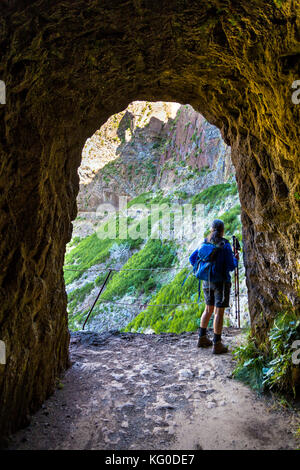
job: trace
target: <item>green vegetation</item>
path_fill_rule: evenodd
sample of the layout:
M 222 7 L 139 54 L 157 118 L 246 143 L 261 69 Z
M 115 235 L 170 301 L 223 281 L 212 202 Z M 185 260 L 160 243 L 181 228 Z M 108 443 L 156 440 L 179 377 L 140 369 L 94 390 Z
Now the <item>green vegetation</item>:
M 82 287 L 75 289 L 68 294 L 68 311 L 72 314 L 74 309 L 78 303 L 82 303 L 87 295 L 89 294 L 94 287 L 94 283 L 92 281 L 91 283 L 87 283 L 82 286 Z
M 152 176 L 155 176 L 157 172 L 157 168 L 155 164 L 153 159 L 146 162 L 143 167 L 144 168 L 146 169 L 148 174 Z
M 156 292 L 151 302 L 156 304 L 187 303 L 196 302 L 197 292 L 197 281 L 192 275 L 182 289 L 181 284 L 185 271 L 180 272 L 169 284 L 162 287 L 160 283 L 160 273 L 149 270 L 135 272 L 134 268 L 148 268 L 169 267 L 173 265 L 177 258 L 173 242 L 164 243 L 158 239 L 150 239 L 140 251 L 131 256 L 121 271 L 112 276 L 102 297 L 105 301 L 119 298 L 127 294 L 132 294 L 137 297 L 141 295 L 148 296 Z M 96 233 L 83 239 L 74 239 L 71 244 L 72 250 L 66 255 L 65 280 L 67 285 L 84 275 L 86 270 L 94 265 L 107 262 L 110 258 L 111 250 L 114 244 L 121 244 L 125 241 L 118 238 L 120 220 L 118 214 L 100 227 L 107 232 L 108 238 L 100 239 Z M 197 322 L 205 306 L 202 302 L 200 306 L 196 305 L 155 307 L 150 306 L 137 317 L 129 326 L 137 331 L 150 326 L 155 332 L 170 331 L 178 333 L 182 331 L 191 331 L 197 328 Z M 76 330 L 83 322 L 86 312 L 77 312 L 76 307 L 81 304 L 94 287 L 102 285 L 106 272 L 101 272 L 94 282 L 88 282 L 83 286 L 72 291 L 68 297 L 69 324 L 71 329 Z M 236 194 L 237 190 L 236 185 L 230 184 L 212 186 L 191 199 L 194 204 L 200 201 L 208 204 L 209 208 L 216 207 L 228 194 Z M 145 192 L 128 202 L 128 209 L 136 204 L 145 204 L 148 208 L 152 204 L 170 203 L 173 197 L 188 200 L 188 194 L 183 191 L 175 191 L 173 195 L 164 196 L 162 190 L 155 192 Z M 240 206 L 237 205 L 225 213 L 220 215 L 225 224 L 226 232 L 225 236 L 234 234 L 240 237 Z M 138 248 L 143 241 L 142 237 L 135 240 L 129 237 L 127 241 L 129 250 Z M 129 233 L 132 227 L 135 234 L 139 231 L 134 225 L 143 222 L 128 217 L 127 222 Z M 116 237 L 109 237 L 108 231 L 110 222 L 116 221 Z M 151 225 L 151 217 L 146 216 L 148 220 L 148 230 L 150 235 Z M 174 224 L 174 214 L 171 214 L 171 225 Z M 93 316 L 100 312 L 96 306 Z M 109 266 L 113 267 L 114 260 L 111 260 Z
M 147 205 L 151 204 L 152 199 L 153 197 L 153 193 L 151 192 L 145 192 L 134 198 L 130 201 L 129 202 L 127 205 L 128 208 L 132 207 L 134 205 L 139 204 L 143 204 Z
M 148 207 L 152 204 L 158 204 L 160 205 L 166 203 L 170 203 L 172 198 L 171 196 L 164 197 L 163 194 L 162 190 L 160 190 L 155 193 L 151 192 L 146 192 L 141 194 L 135 198 L 130 201 L 127 206 L 129 208 L 133 206 L 133 205 L 142 204 L 146 205 Z
M 299 366 L 295 366 L 292 362 L 292 355 L 295 350 L 291 348 L 293 343 L 296 339 L 300 339 L 300 321 L 296 314 L 290 311 L 284 313 L 280 313 L 275 320 L 273 326 L 269 332 L 267 341 L 264 346 L 257 347 L 253 338 L 249 335 L 248 340 L 246 344 L 236 349 L 234 353 L 237 362 L 237 366 L 234 371 L 234 375 L 236 379 L 243 381 L 259 392 L 269 389 L 273 389 L 282 392 L 292 394 L 296 397 L 296 387 L 300 379 Z
M 207 207 L 207 213 L 214 208 L 218 208 L 221 204 L 228 196 L 232 195 L 232 196 L 236 195 L 238 191 L 236 183 L 225 183 L 221 184 L 215 185 L 209 187 L 193 197 L 190 202 L 194 205 L 199 204 L 205 204 Z
M 120 272 L 116 273 L 108 285 L 102 296 L 103 300 L 111 300 L 115 298 L 119 298 L 129 292 L 134 292 L 138 295 L 142 293 L 148 294 L 156 285 L 153 272 L 147 268 L 154 268 L 171 267 L 177 259 L 173 243 L 164 243 L 160 240 L 149 239 L 143 249 L 133 255 L 125 264 Z M 135 270 L 136 268 L 143 269 L 142 271 Z
M 82 239 L 78 236 L 76 236 L 69 242 L 68 246 L 71 247 L 76 246 L 81 240 Z M 78 221 L 79 220 L 83 218 L 78 217 Z
M 94 286 L 101 286 L 104 281 L 107 274 L 107 271 L 103 271 L 96 279 L 94 284 L 96 285 Z
M 197 328 L 201 314 L 204 308 L 203 298 L 200 305 L 196 305 L 198 282 L 192 275 L 182 289 L 181 284 L 187 270 L 182 271 L 171 281 L 165 285 L 161 286 L 161 272 L 148 270 L 135 272 L 134 268 L 150 268 L 169 267 L 173 266 L 177 258 L 174 243 L 162 241 L 158 239 L 150 239 L 140 251 L 131 256 L 120 272 L 114 273 L 102 295 L 104 302 L 120 298 L 125 295 L 152 297 L 149 307 L 138 315 L 134 321 L 128 326 L 128 330 L 141 331 L 145 328 L 150 327 L 157 333 L 165 331 L 179 333 L 185 331 L 192 331 Z M 123 244 L 124 240 L 118 238 L 120 219 L 118 214 L 102 225 L 102 231 L 107 232 L 107 238 L 101 239 L 96 233 L 83 239 L 75 238 L 70 244 L 72 250 L 66 255 L 65 280 L 67 285 L 85 275 L 85 271 L 96 264 L 109 263 L 109 267 L 113 267 L 115 261 L 110 257 L 113 244 Z M 92 289 L 101 285 L 104 280 L 106 273 L 102 271 L 94 282 L 89 282 L 69 293 L 68 298 L 69 324 L 72 330 L 78 329 L 82 324 L 88 311 L 83 312 L 78 308 Z M 192 198 L 193 205 L 199 202 L 206 204 L 209 210 L 218 209 L 227 196 L 237 194 L 237 188 L 235 184 L 228 183 L 211 187 Z M 145 192 L 128 202 L 128 208 L 138 204 L 145 204 L 147 208 L 152 204 L 158 204 L 171 203 L 173 198 L 178 198 L 188 201 L 190 196 L 184 191 L 175 191 L 172 195 L 164 196 L 163 191 Z M 225 236 L 234 234 L 240 237 L 240 206 L 237 205 L 225 213 L 218 216 L 225 222 L 226 232 Z M 143 221 L 128 216 L 126 220 L 129 232 L 132 228 L 136 236 L 139 226 Z M 134 240 L 130 236 L 127 240 L 129 250 L 137 249 L 144 240 L 140 238 Z M 109 237 L 110 222 L 116 221 L 116 232 L 115 237 Z M 92 316 L 102 313 L 106 307 L 100 304 L 95 307 Z M 146 216 L 148 220 L 148 236 L 151 229 L 151 217 Z M 175 303 L 186 303 L 191 305 L 171 306 Z M 174 214 L 171 214 L 171 225 L 174 224 Z M 154 305 L 163 303 L 162 307 Z
M 78 245 L 67 254 L 65 258 L 65 264 L 68 265 L 64 270 L 65 283 L 68 284 L 79 278 L 83 273 L 86 270 L 92 266 L 104 262 L 109 256 L 109 251 L 115 240 L 107 239 L 99 239 L 96 232 L 80 241 Z
M 277 8 L 281 8 L 284 2 L 284 0 L 274 0 L 274 4 L 275 4 Z
M 296 200 L 299 201 L 300 201 L 300 193 L 298 192 L 297 191 L 294 195 Z
M 212 171 L 209 166 L 204 166 L 199 169 L 198 168 L 194 168 L 191 166 L 189 166 L 190 171 L 192 171 L 195 177 L 196 176 L 202 176 Z M 203 192 L 206 191 L 205 189 Z M 200 194 L 202 194 L 201 192 Z M 199 196 L 198 194 L 197 196 Z
M 234 371 L 235 378 L 246 383 L 248 385 L 255 390 L 260 392 L 263 388 L 263 370 L 265 362 L 264 357 L 262 353 L 256 346 L 249 333 L 246 344 L 239 347 L 234 351 L 234 356 L 237 361 L 237 366 Z
M 107 229 L 109 222 L 116 220 L 116 237 L 109 237 L 109 232 L 107 232 L 108 238 L 101 238 L 95 233 L 81 240 L 65 257 L 65 261 L 64 276 L 66 285 L 81 277 L 81 276 L 86 270 L 95 265 L 105 262 L 109 257 L 111 248 L 114 243 L 121 244 L 125 241 L 119 238 L 119 218 L 118 215 L 115 219 L 113 218 L 101 226 Z M 143 238 L 132 239 L 134 238 L 128 238 L 129 249 L 135 249 L 143 242 Z M 128 228 L 130 227 L 131 217 L 127 217 Z
M 220 208 L 222 203 L 230 196 L 235 196 L 238 192 L 236 183 L 225 183 L 211 186 L 194 196 L 191 200 L 191 202 L 194 207 L 198 204 L 205 204 L 205 216 L 211 211 L 218 211 Z M 239 203 L 226 212 L 216 215 L 216 218 L 220 218 L 225 223 L 225 237 L 229 237 L 235 234 L 241 243 L 242 240 L 241 230 L 242 228 L 240 218 L 240 205 Z M 207 236 L 210 230 L 208 229 L 204 235 Z
M 197 132 L 195 131 L 192 136 L 191 139 L 192 141 L 196 143 L 198 138 Z
M 160 240 L 149 240 L 143 249 L 133 255 L 123 267 L 121 271 L 115 273 L 111 276 L 106 288 L 101 297 L 104 301 L 111 300 L 124 296 L 126 294 L 133 294 L 137 296 L 141 294 L 149 295 L 155 289 L 160 289 L 161 285 L 157 278 L 159 276 L 157 272 L 153 273 L 151 268 L 171 267 L 177 259 L 175 249 L 173 243 L 164 243 Z M 83 302 L 85 298 L 95 286 L 100 286 L 103 282 L 107 273 L 103 271 L 99 275 L 94 282 L 90 282 L 81 287 L 70 292 L 68 296 L 69 326 L 72 331 L 76 331 L 82 324 L 89 310 L 82 312 L 75 312 L 77 305 Z M 99 305 L 96 305 L 91 317 L 95 317 L 99 312 Z M 145 270 L 139 271 L 135 270 L 135 268 L 140 268 Z
M 174 195 L 177 197 L 184 200 L 188 199 L 189 196 L 187 192 L 183 191 L 176 191 L 175 190 Z
M 84 310 L 86 311 L 81 311 L 74 314 L 75 313 L 69 313 L 69 321 L 68 319 L 69 329 L 72 331 L 76 331 L 82 328 L 83 323 L 89 311 L 89 309 Z
M 69 302 L 69 306 L 71 306 L 74 301 L 80 302 L 84 302 L 83 301 L 93 288 L 94 287 L 94 283 L 93 282 L 91 283 L 87 283 L 83 286 L 80 288 L 75 289 L 69 293 L 68 298 Z
M 102 175 L 106 175 L 102 178 L 106 181 L 107 178 L 112 174 L 117 174 L 120 170 L 120 162 L 116 159 L 107 163 L 101 170 Z
M 180 271 L 170 283 L 162 287 L 156 295 L 152 298 L 148 307 L 143 311 L 126 327 L 125 331 L 142 332 L 145 328 L 149 328 L 153 329 L 155 333 L 167 332 L 171 332 L 179 334 L 185 331 L 195 331 L 199 325 L 199 320 L 205 307 L 203 300 L 203 293 L 201 296 L 201 302 L 197 305 L 198 289 L 198 281 L 195 277 L 191 275 L 182 287 L 182 283 L 186 276 L 189 270 L 187 268 Z M 186 305 L 175 306 L 171 304 L 178 304 L 180 303 L 192 304 Z M 163 304 L 162 306 L 157 304 Z
M 76 331 L 82 324 L 87 314 L 89 309 L 85 310 L 84 312 L 80 311 L 76 311 L 76 307 L 80 305 L 95 287 L 100 287 L 104 281 L 107 274 L 107 272 L 103 271 L 99 275 L 94 282 L 88 282 L 81 287 L 73 290 L 68 295 L 68 309 L 69 327 L 72 331 Z M 112 274 L 110 279 L 112 279 L 113 274 Z
M 152 148 L 154 149 L 158 149 L 162 147 L 164 143 L 163 139 L 159 138 L 157 138 L 157 139 L 154 143 Z
M 220 216 L 220 217 L 223 221 L 225 225 L 226 234 L 228 235 L 232 235 L 236 234 L 240 239 L 241 224 L 240 219 L 240 212 L 241 208 L 239 204 L 238 204 L 228 211 L 221 215 Z
M 217 218 L 221 219 L 224 223 L 225 228 L 225 232 L 224 237 L 229 238 L 235 235 L 242 244 L 242 232 L 241 234 L 242 227 L 240 219 L 240 205 L 238 204 L 228 211 L 224 213 L 217 216 Z M 205 231 L 204 236 L 207 237 L 210 231 L 210 227 Z
M 151 204 L 160 204 L 171 203 L 172 199 L 172 197 L 171 195 L 164 197 L 163 194 L 162 190 L 158 190 L 160 191 L 157 191 L 155 196 L 153 198 L 151 202 Z

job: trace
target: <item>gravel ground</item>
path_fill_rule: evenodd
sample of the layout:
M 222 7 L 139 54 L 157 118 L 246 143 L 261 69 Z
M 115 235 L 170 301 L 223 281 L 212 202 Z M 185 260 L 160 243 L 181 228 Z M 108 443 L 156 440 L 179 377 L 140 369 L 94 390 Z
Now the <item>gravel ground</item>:
M 299 416 L 276 407 L 269 399 L 259 397 L 247 387 L 231 378 L 234 363 L 231 354 L 213 356 L 210 349 L 196 349 L 197 333 L 149 335 L 113 332 L 99 334 L 87 332 L 72 333 L 70 347 L 72 366 L 65 374 L 57 390 L 32 418 L 31 424 L 11 437 L 9 449 L 98 449 L 117 450 L 126 449 L 149 450 L 156 449 L 296 449 L 298 445 L 293 434 Z M 240 331 L 228 327 L 224 332 L 224 341 L 233 348 L 241 339 Z

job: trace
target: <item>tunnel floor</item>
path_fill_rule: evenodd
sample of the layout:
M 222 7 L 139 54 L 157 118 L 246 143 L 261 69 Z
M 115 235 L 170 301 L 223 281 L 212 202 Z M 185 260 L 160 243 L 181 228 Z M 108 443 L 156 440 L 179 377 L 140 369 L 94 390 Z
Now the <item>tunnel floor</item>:
M 231 378 L 234 363 L 231 354 L 213 356 L 210 349 L 196 349 L 197 333 L 150 335 L 110 332 L 101 334 L 77 332 L 72 334 L 70 347 L 72 366 L 61 379 L 56 391 L 33 417 L 30 425 L 11 437 L 9 449 L 105 449 L 110 450 L 133 449 L 190 449 L 294 449 L 300 446 L 293 433 L 299 418 L 296 414 L 281 408 L 270 398 L 260 397 L 243 384 Z M 241 341 L 241 334 L 237 329 L 225 328 L 224 341 L 232 348 Z

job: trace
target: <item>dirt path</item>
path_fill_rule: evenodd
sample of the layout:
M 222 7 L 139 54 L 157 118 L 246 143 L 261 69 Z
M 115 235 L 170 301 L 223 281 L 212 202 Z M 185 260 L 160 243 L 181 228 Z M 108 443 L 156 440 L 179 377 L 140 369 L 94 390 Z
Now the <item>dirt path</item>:
M 33 417 L 31 425 L 15 434 L 11 439 L 10 449 L 148 449 L 295 449 L 297 445 L 292 433 L 295 426 L 295 416 L 286 412 L 273 410 L 267 401 L 262 399 L 242 384 L 230 378 L 233 364 L 231 355 L 213 356 L 210 350 L 196 349 L 196 333 L 177 335 L 168 334 L 158 335 L 76 333 L 71 338 L 71 358 L 73 365 L 66 373 L 62 381 L 64 386 L 56 392 Z M 240 339 L 233 329 L 227 330 L 225 340 L 232 345 Z

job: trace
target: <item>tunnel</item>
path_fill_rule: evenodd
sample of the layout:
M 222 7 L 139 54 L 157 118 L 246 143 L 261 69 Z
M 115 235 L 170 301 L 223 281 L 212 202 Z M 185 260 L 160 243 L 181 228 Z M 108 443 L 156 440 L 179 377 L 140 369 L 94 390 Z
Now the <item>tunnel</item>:
M 6 85 L 6 103 L 0 104 L 0 147 L 1 161 L 0 184 L 0 260 L 0 340 L 6 343 L 7 363 L 0 365 L 0 434 L 5 435 L 28 422 L 30 416 L 53 391 L 59 374 L 69 365 L 68 352 L 69 338 L 63 272 L 65 248 L 72 235 L 72 222 L 77 214 L 76 199 L 79 187 L 78 169 L 84 143 L 111 115 L 125 109 L 133 100 L 187 102 L 211 123 L 219 128 L 226 143 L 231 146 L 242 210 L 244 253 L 252 332 L 258 343 L 263 342 L 275 316 L 288 305 L 299 313 L 299 214 L 300 200 L 298 127 L 300 107 L 293 99 L 293 83 L 300 78 L 299 61 L 299 2 L 213 0 L 205 2 L 190 0 L 92 0 L 16 1 L 1 2 L 0 53 L 0 78 Z

